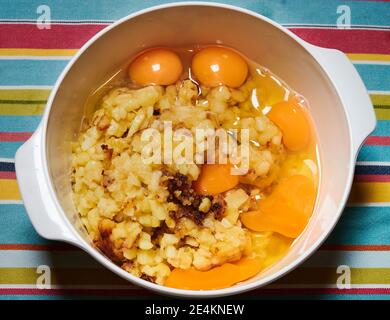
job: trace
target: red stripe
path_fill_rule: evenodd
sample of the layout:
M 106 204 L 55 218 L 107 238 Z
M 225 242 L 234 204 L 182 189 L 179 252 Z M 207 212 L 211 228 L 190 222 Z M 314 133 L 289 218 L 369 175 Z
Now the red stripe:
M 339 251 L 390 251 L 390 245 L 336 245 L 324 244 L 320 249 L 320 250 Z
M 96 33 L 107 26 L 103 24 L 74 25 L 66 24 L 53 24 L 50 29 L 39 30 L 35 24 L 0 24 L 0 48 L 41 48 L 64 49 L 75 49 L 79 48 Z M 291 28 L 289 29 L 305 40 L 314 44 L 326 47 L 336 48 L 348 53 L 367 53 L 390 54 L 390 32 L 383 30 L 365 30 L 322 28 Z
M 27 140 L 31 137 L 32 133 L 30 132 L 0 132 L 0 142 L 23 142 Z
M 0 179 L 16 179 L 16 174 L 15 172 L 1 171 L 0 172 Z
M 390 136 L 369 136 L 365 142 L 365 145 L 382 145 L 386 146 L 390 145 Z
M 365 53 L 388 54 L 390 53 L 390 32 L 383 30 L 373 30 L 339 29 L 307 28 L 291 28 L 290 30 L 303 39 L 315 45 L 338 49 L 347 53 Z
M 27 244 L 0 244 L 0 250 L 18 250 L 45 251 L 77 251 L 82 250 L 78 248 L 73 246 L 64 244 L 50 245 Z
M 26 288 L 0 288 L 0 295 L 30 295 L 47 296 L 66 295 L 107 296 L 111 295 L 120 296 L 151 296 L 155 295 L 153 292 L 141 289 L 61 289 L 48 289 Z M 284 288 L 266 289 L 258 289 L 242 295 L 242 296 L 249 295 L 300 295 L 323 294 L 336 294 L 340 295 L 347 294 L 366 294 L 364 295 L 377 294 L 382 295 L 390 294 L 390 288 L 365 288 L 347 289 L 325 288 Z
M 74 49 L 79 48 L 95 34 L 107 25 L 96 24 L 80 25 L 51 24 L 51 29 L 39 30 L 35 24 L 0 24 L 0 48 L 29 48 Z
M 374 175 L 366 174 L 356 174 L 354 177 L 354 181 L 357 182 L 390 182 L 390 175 L 378 175 L 372 174 Z

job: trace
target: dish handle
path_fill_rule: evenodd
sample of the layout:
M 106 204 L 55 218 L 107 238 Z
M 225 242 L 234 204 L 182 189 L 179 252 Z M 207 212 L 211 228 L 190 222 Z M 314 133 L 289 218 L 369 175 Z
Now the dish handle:
M 20 147 L 16 152 L 15 161 L 16 174 L 20 192 L 29 217 L 34 227 L 38 234 L 47 239 L 54 240 L 59 240 L 80 245 L 75 236 L 67 226 L 65 219 L 60 216 L 60 210 L 53 201 L 44 175 L 40 145 L 41 146 L 42 129 L 40 125 L 31 138 Z
M 324 70 L 332 81 L 345 108 L 350 129 L 352 146 L 355 158 L 356 157 L 364 141 L 374 130 L 376 126 L 376 119 L 375 112 L 366 88 L 356 69 L 345 54 L 339 50 L 322 48 L 306 43 L 305 45 L 318 62 L 323 66 Z

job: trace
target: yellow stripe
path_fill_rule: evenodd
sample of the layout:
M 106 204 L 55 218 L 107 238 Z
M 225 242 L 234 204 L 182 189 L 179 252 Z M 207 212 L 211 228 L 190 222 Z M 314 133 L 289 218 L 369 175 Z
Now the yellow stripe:
M 51 268 L 51 283 L 54 285 L 58 284 L 67 285 L 127 285 L 131 287 L 129 283 L 108 271 L 103 268 Z M 295 270 L 276 282 L 274 283 L 279 285 L 288 284 L 316 284 L 320 285 L 329 284 L 335 284 L 340 275 L 336 273 L 336 268 L 301 268 Z M 382 284 L 390 284 L 390 268 L 351 268 L 351 284 L 357 285 Z M 37 273 L 35 268 L 0 268 L 0 284 L 3 285 L 27 285 L 36 284 L 37 280 L 40 275 Z
M 15 115 L 20 116 L 41 115 L 45 107 L 50 91 L 49 89 L 6 89 L 4 90 L 0 90 L 0 115 Z
M 376 202 L 390 202 L 390 183 L 384 182 L 362 182 L 360 183 L 354 183 L 349 199 L 349 203 L 355 203 Z
M 51 284 L 74 285 L 129 285 L 129 283 L 110 272 L 102 267 L 103 268 L 51 268 Z M 26 285 L 36 284 L 39 276 L 36 268 L 0 268 L 0 284 L 28 284 Z
M 388 109 L 382 109 L 376 108 L 375 111 L 376 116 L 378 120 L 390 120 L 390 108 Z
M 20 200 L 21 198 L 16 180 L 8 179 L 0 179 L 0 200 Z
M 0 102 L 0 115 L 10 115 L 23 116 L 40 115 L 42 114 L 45 107 L 45 104 L 1 104 Z
M 383 95 L 371 94 L 370 97 L 373 104 L 375 106 L 375 110 L 376 116 L 378 120 L 390 120 L 390 95 Z
M 382 54 L 347 54 L 347 55 L 351 60 L 356 61 L 390 61 L 390 55 Z
M 50 93 L 50 89 L 6 89 L 4 90 L 0 90 L 0 100 L 47 100 L 48 97 Z
M 2 48 L 4 49 L 0 49 L 0 56 L 72 56 L 79 50 L 75 49 L 27 49 L 7 48 Z
M 372 102 L 375 105 L 381 105 L 390 106 L 390 94 L 386 95 L 381 95 L 373 94 L 371 95 L 370 95 Z

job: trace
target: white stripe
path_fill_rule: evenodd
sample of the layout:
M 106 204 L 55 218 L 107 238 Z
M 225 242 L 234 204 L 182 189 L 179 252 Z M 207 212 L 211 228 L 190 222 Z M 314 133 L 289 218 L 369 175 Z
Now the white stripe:
M 22 85 L 18 86 L 0 86 L 0 90 L 18 90 L 23 89 L 42 90 L 49 89 L 49 90 L 53 88 L 53 86 L 48 86 L 40 85 L 42 86 L 36 85 L 38 86 L 25 85 Z
M 50 23 L 52 25 L 81 25 L 79 24 L 86 25 L 106 25 L 111 24 L 116 21 L 110 20 L 59 20 L 51 20 Z M 31 20 L 27 19 L 23 20 L 13 19 L 0 19 L 0 24 L 20 24 L 33 25 L 37 25 L 37 20 Z
M 370 94 L 385 95 L 390 95 L 390 91 L 386 91 L 374 90 L 368 90 L 369 95 Z
M 355 163 L 358 165 L 365 165 L 382 166 L 390 166 L 390 162 L 371 161 L 359 161 Z
M 336 268 L 341 265 L 346 265 L 351 268 L 390 268 L 390 251 L 337 251 L 337 253 L 334 251 L 320 250 L 322 251 L 316 251 L 314 255 L 303 264 L 302 267 L 309 268 L 336 267 Z
M 381 61 L 365 60 L 355 60 L 351 59 L 351 61 L 355 66 L 355 64 L 360 65 L 360 64 L 371 65 L 390 65 L 390 61 Z
M 11 158 L 0 158 L 0 162 L 13 163 L 15 162 L 15 159 Z
M 339 28 L 337 24 L 291 24 L 285 23 L 287 24 L 281 24 L 285 27 L 290 28 L 305 29 L 303 28 L 320 29 L 325 29 L 346 30 L 374 30 L 385 31 L 389 30 L 389 27 L 380 25 L 356 25 L 350 24 L 350 28 L 340 27 Z
M 346 207 L 388 207 L 390 206 L 390 202 L 367 202 L 363 203 L 347 203 Z
M 35 268 L 41 265 L 47 265 L 51 267 L 72 268 L 102 268 L 101 265 L 81 250 L 67 251 L 62 251 L 30 250 L 0 250 L 0 268 Z
M 4 205 L 13 204 L 23 205 L 23 201 L 21 200 L 0 200 L 0 205 Z
M 21 56 L 16 55 L 14 56 L 1 56 L 0 54 L 0 60 L 69 60 L 73 57 L 71 56 L 37 56 L 33 55 Z

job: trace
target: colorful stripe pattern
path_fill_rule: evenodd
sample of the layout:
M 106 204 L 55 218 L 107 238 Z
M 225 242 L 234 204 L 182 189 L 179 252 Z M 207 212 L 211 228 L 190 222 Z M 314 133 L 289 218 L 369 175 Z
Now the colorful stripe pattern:
M 134 299 L 152 297 L 152 293 L 129 284 L 103 268 L 87 255 L 76 248 L 68 245 L 43 239 L 33 229 L 24 209 L 16 181 L 14 159 L 17 148 L 28 139 L 39 123 L 51 88 L 68 61 L 89 38 L 112 22 L 126 14 L 151 5 L 167 2 L 155 0 L 150 1 L 118 0 L 113 7 L 110 1 L 95 0 L 93 8 L 86 2 L 70 0 L 60 5 L 54 0 L 44 1 L 52 10 L 54 19 L 51 29 L 41 30 L 36 27 L 36 8 L 42 4 L 39 0 L 23 1 L 23 5 L 11 0 L 1 0 L 0 23 L 0 256 L 0 299 L 53 299 L 118 297 Z M 299 268 L 270 286 L 244 294 L 243 297 L 254 299 L 280 298 L 335 299 L 390 299 L 390 58 L 390 1 L 312 1 L 308 7 L 305 0 L 247 1 L 228 1 L 224 2 L 239 5 L 258 12 L 283 24 L 299 36 L 314 44 L 344 51 L 355 65 L 369 91 L 378 120 L 377 129 L 367 140 L 361 150 L 356 168 L 353 188 L 348 205 L 333 233 L 317 253 Z M 38 277 L 37 266 L 46 265 L 51 268 L 52 285 L 51 289 L 39 289 L 36 285 Z M 352 26 L 348 29 L 337 28 L 338 8 L 341 4 L 348 6 L 352 15 Z M 350 267 L 351 287 L 346 289 L 338 289 L 337 282 L 342 264 Z

